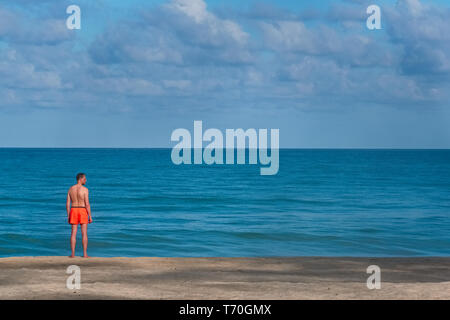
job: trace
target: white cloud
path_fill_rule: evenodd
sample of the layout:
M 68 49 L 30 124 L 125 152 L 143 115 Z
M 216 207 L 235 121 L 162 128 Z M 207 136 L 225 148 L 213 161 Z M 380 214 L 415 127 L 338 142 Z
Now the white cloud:
M 207 10 L 207 6 L 204 0 L 174 0 L 165 6 L 171 11 L 176 14 L 180 13 L 192 19 L 196 24 L 202 28 L 201 30 L 192 25 L 190 26 L 195 28 L 194 32 L 201 32 L 205 40 L 213 44 L 217 45 L 222 42 L 232 41 L 239 45 L 245 45 L 249 39 L 249 35 L 236 23 L 233 21 L 219 18 L 215 15 Z
M 207 9 L 206 3 L 202 0 L 174 0 L 166 6 L 173 10 L 179 11 L 194 19 L 197 23 L 201 23 L 208 19 L 215 18 L 207 11 L 206 7 Z

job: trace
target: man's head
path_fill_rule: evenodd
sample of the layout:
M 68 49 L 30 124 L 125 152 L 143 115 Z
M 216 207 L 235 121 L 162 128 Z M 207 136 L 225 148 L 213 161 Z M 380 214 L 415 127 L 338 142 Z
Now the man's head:
M 81 183 L 82 185 L 86 184 L 87 178 L 86 180 L 86 175 L 83 173 L 78 173 L 76 177 L 77 181 L 77 183 Z

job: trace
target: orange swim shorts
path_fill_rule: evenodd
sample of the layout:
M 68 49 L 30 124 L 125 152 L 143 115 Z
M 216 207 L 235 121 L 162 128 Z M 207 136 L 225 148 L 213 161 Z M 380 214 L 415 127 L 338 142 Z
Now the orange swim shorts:
M 87 209 L 84 207 L 72 207 L 70 211 L 69 218 L 69 223 L 72 224 L 87 224 L 89 221 Z

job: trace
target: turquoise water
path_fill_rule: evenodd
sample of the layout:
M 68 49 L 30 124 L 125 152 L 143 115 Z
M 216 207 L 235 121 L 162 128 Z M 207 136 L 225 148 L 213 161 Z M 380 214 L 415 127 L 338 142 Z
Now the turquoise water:
M 173 165 L 170 158 L 171 149 L 0 149 L 0 256 L 69 255 L 68 242 L 70 228 L 66 221 L 65 202 L 67 190 L 74 182 L 75 174 L 80 171 L 87 173 L 94 221 L 89 227 L 89 254 L 95 256 L 450 256 L 450 150 L 280 150 L 280 170 L 277 176 L 260 176 L 259 165 Z M 79 238 L 77 254 L 81 254 L 81 239 Z

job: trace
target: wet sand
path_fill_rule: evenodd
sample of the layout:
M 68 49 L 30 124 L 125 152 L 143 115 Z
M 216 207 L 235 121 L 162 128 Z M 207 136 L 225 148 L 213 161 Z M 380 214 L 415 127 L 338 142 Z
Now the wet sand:
M 450 258 L 333 258 L 311 257 L 247 258 L 92 258 L 89 259 L 61 257 L 16 257 L 0 259 L 0 299 L 450 299 Z M 381 289 L 368 290 L 366 283 L 369 274 L 365 272 L 369 265 L 378 265 L 381 269 Z M 81 289 L 68 289 L 65 282 L 69 276 L 66 272 L 69 265 L 78 265 L 81 271 Z

